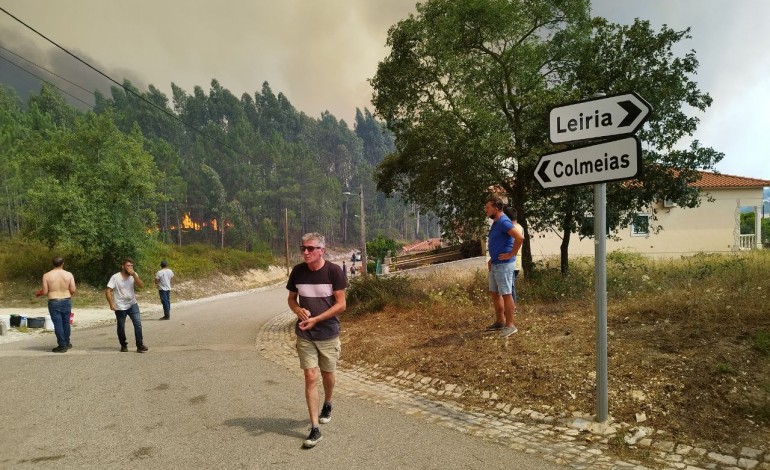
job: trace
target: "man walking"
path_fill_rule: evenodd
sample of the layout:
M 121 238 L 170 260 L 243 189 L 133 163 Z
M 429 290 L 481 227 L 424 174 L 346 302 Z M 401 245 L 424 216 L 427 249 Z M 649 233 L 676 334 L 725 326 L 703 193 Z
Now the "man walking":
M 53 324 L 58 346 L 51 351 L 57 353 L 63 353 L 72 347 L 70 340 L 70 317 L 72 309 L 71 297 L 77 292 L 74 276 L 63 268 L 64 260 L 61 256 L 57 256 L 52 259 L 53 269 L 43 275 L 42 280 L 42 288 L 38 291 L 39 295 L 46 295 L 48 299 L 48 310 Z
M 493 196 L 487 199 L 485 206 L 485 213 L 493 222 L 488 233 L 489 255 L 488 265 L 489 273 L 489 290 L 495 311 L 495 322 L 488 326 L 488 330 L 501 330 L 500 336 L 507 337 L 518 331 L 513 321 L 515 306 L 513 295 L 514 272 L 516 255 L 524 241 L 523 230 L 519 224 L 514 225 L 508 217 L 503 212 L 504 203 L 501 199 Z
M 305 387 L 305 394 L 310 420 L 310 434 L 302 445 L 307 448 L 314 447 L 322 438 L 318 423 L 327 424 L 331 419 L 333 389 L 335 384 L 335 371 L 341 348 L 339 337 L 340 325 L 338 315 L 346 309 L 345 287 L 347 283 L 339 265 L 324 260 L 325 238 L 318 233 L 308 233 L 303 236 L 300 248 L 304 262 L 295 266 L 291 272 L 286 286 L 289 291 L 288 304 L 291 310 L 298 318 L 295 330 L 297 341 L 296 345 L 301 367 L 304 371 Z M 319 414 L 318 373 L 319 367 L 324 393 L 324 402 Z
M 128 350 L 125 332 L 125 321 L 127 316 L 131 319 L 134 329 L 137 352 L 142 353 L 148 350 L 143 341 L 140 313 L 135 294 L 135 287 L 140 289 L 144 287 L 144 283 L 134 270 L 134 262 L 130 259 L 125 259 L 122 264 L 121 271 L 113 275 L 108 282 L 105 295 L 110 307 L 115 312 L 117 323 L 117 333 L 121 348 L 121 352 L 127 352 Z
M 167 260 L 162 260 L 160 264 L 161 269 L 156 272 L 154 282 L 158 289 L 160 299 L 163 309 L 164 316 L 159 319 L 161 320 L 170 320 L 170 301 L 171 281 L 174 276 L 173 271 L 167 267 Z

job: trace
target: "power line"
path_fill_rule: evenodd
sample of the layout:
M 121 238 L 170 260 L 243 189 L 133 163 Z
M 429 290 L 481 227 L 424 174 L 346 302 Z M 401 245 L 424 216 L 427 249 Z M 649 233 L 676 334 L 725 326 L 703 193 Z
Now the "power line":
M 69 80 L 44 67 L 39 65 L 24 57 L 0 45 L 0 49 L 5 51 L 24 61 L 29 63 L 40 69 L 44 70 L 49 73 L 84 91 L 90 95 L 94 92 L 85 88 L 80 85 Z
M 68 50 L 12 14 L 4 8 L 0 6 L 1 11 L 15 20 L 73 58 L 97 73 L 120 87 L 128 93 L 133 95 L 153 107 L 159 110 L 173 119 L 181 123 L 195 132 L 225 148 L 229 149 L 242 156 L 247 157 L 243 153 L 198 129 L 164 108 L 156 104 L 133 91 L 93 66 L 83 60 Z
M 27 73 L 52 86 L 61 92 L 80 102 L 93 109 L 93 105 L 90 104 L 82 100 L 60 88 L 54 84 L 30 71 L 24 68 L 5 57 L 0 54 L 0 59 L 2 59 L 14 66 Z

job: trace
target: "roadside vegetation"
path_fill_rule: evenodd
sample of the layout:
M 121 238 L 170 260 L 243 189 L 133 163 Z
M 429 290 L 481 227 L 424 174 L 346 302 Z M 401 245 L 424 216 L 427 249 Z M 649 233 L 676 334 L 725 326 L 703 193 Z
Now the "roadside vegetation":
M 635 254 L 618 252 L 608 255 L 609 415 L 618 421 L 667 431 L 674 440 L 765 448 L 770 436 L 770 252 L 754 251 L 729 255 L 698 255 L 677 260 L 650 260 Z M 355 278 L 349 290 L 349 307 L 343 318 L 343 340 L 347 362 L 377 364 L 386 371 L 407 370 L 462 386 L 497 393 L 501 401 L 523 408 L 553 407 L 546 413 L 554 415 L 576 411 L 594 413 L 595 400 L 593 259 L 575 259 L 567 276 L 560 275 L 558 259 L 539 264 L 530 278 L 517 281 L 518 301 L 516 322 L 520 332 L 506 341 L 483 329 L 494 319 L 487 291 L 486 272 L 437 274 L 421 278 Z M 460 399 L 471 405 L 486 406 L 486 401 L 466 395 Z M 645 420 L 637 423 L 637 414 Z
M 76 250 L 51 250 L 41 243 L 30 241 L 7 240 L 0 244 L 0 297 L 3 307 L 41 306 L 32 293 L 39 288 L 41 275 L 51 269 L 51 259 L 58 254 L 65 258 L 65 268 L 74 274 L 78 285 L 77 306 L 82 307 L 104 304 L 104 288 L 111 274 L 119 271 L 120 266 L 116 265 L 96 286 L 84 281 L 90 268 L 86 258 L 81 257 Z M 242 274 L 250 270 L 266 270 L 270 265 L 283 264 L 283 261 L 277 262 L 270 253 L 248 252 L 230 248 L 219 249 L 209 245 L 195 244 L 179 246 L 156 242 L 148 245 L 136 261 L 136 270 L 147 285 L 145 292 L 150 292 L 153 297 L 158 295 L 152 287 L 154 274 L 159 268 L 160 261 L 166 259 L 173 270 L 178 281 L 193 281 Z M 208 284 L 202 296 L 218 293 L 217 286 Z M 180 295 L 185 291 L 176 289 L 176 295 Z

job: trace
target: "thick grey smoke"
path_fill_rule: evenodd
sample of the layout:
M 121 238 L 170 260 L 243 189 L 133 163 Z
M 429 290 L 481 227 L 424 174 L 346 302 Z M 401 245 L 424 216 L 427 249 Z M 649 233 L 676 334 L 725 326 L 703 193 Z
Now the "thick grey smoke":
M 82 109 L 87 107 L 82 102 L 94 104 L 93 91 L 98 90 L 109 97 L 111 88 L 114 84 L 57 48 L 41 48 L 20 31 L 16 29 L 11 29 L 6 25 L 0 24 L 0 58 L 0 83 L 13 88 L 22 100 L 26 101 L 30 93 L 38 93 L 43 80 L 47 81 L 64 91 L 64 98 L 73 105 Z M 83 51 L 72 48 L 71 52 L 90 64 L 121 83 L 127 78 L 135 85 L 141 88 L 146 86 L 143 81 L 130 71 L 107 67 Z M 73 85 L 67 81 L 78 85 Z

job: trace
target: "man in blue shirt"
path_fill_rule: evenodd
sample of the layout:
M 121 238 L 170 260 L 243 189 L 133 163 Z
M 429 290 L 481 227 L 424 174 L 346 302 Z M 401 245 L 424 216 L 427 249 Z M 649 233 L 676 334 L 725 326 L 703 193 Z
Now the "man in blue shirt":
M 493 222 L 488 233 L 489 257 L 488 263 L 489 275 L 489 289 L 496 315 L 495 322 L 488 327 L 489 330 L 501 330 L 501 336 L 508 337 L 518 331 L 513 322 L 515 306 L 513 298 L 513 287 L 516 256 L 524 240 L 522 227 L 518 224 L 514 224 L 503 212 L 504 202 L 498 197 L 493 196 L 487 199 L 485 206 L 485 213 Z

